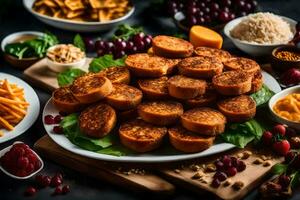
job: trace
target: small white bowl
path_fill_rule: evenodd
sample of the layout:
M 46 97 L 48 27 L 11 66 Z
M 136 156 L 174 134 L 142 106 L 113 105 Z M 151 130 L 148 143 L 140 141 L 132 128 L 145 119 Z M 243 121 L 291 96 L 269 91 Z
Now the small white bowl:
M 129 18 L 134 13 L 135 7 L 133 6 L 130 11 L 123 16 L 119 18 L 115 19 L 105 22 L 83 22 L 64 19 L 52 17 L 35 12 L 32 8 L 33 4 L 34 4 L 35 0 L 23 0 L 23 4 L 27 11 L 28 11 L 39 20 L 47 24 L 60 29 L 73 31 L 80 32 L 91 32 L 104 31 L 108 31 L 120 24 L 125 20 Z
M 44 162 L 43 161 L 37 153 L 31 149 L 33 153 L 37 156 L 38 159 L 41 163 L 41 165 L 40 169 L 37 170 L 30 174 L 30 175 L 23 177 L 16 176 L 12 174 L 3 168 L 1 164 L 0 167 L 0 168 L 2 172 L 11 177 L 15 179 L 17 179 L 21 180 L 30 178 L 35 175 L 42 170 L 44 166 Z M 5 156 L 3 155 L 11 149 L 13 145 L 9 146 L 5 148 L 0 151 L 0 157 Z M 22 143 L 24 142 L 18 141 L 17 141 L 12 144 Z
M 46 56 L 47 65 L 50 70 L 54 72 L 59 73 L 64 71 L 68 69 L 75 68 L 82 68 L 86 63 L 86 56 L 84 56 L 81 60 L 71 63 L 60 63 L 53 61 Z M 62 44 L 58 44 L 51 47 L 47 50 L 47 52 L 52 50 L 60 46 Z
M 277 122 L 288 125 L 288 126 L 298 130 L 300 130 L 300 123 L 291 121 L 283 118 L 275 113 L 273 110 L 273 108 L 276 102 L 281 99 L 292 93 L 299 93 L 300 95 L 300 85 L 292 87 L 291 87 L 284 90 L 276 94 L 270 99 L 268 104 L 270 111 L 272 115 L 275 119 Z
M 282 44 L 254 44 L 246 41 L 242 41 L 231 36 L 230 31 L 243 20 L 248 16 L 237 18 L 236 18 L 225 25 L 224 30 L 225 35 L 234 43 L 234 45 L 242 51 L 250 55 L 255 57 L 260 56 L 270 55 L 273 49 L 277 47 L 282 45 L 286 45 L 286 43 Z M 291 27 L 294 34 L 296 33 L 295 27 L 297 23 L 295 20 L 283 16 L 279 16 L 288 23 Z

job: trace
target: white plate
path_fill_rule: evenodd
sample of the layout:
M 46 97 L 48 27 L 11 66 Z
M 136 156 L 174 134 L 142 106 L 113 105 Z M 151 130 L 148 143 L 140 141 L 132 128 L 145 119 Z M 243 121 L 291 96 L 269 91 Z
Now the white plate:
M 110 21 L 104 22 L 85 22 L 75 21 L 64 19 L 52 17 L 38 13 L 33 10 L 32 11 L 32 6 L 35 1 L 36 0 L 23 0 L 23 4 L 26 9 L 34 16 L 39 20 L 51 26 L 65 30 L 69 30 L 79 32 L 88 32 L 105 31 L 110 30 L 131 16 L 134 12 L 135 8 L 133 6 L 132 8 L 128 13 L 121 17 Z
M 60 146 L 69 151 L 82 156 L 101 160 L 121 162 L 149 162 L 147 163 L 162 162 L 177 161 L 207 156 L 218 153 L 226 151 L 235 147 L 234 145 L 227 143 L 222 143 L 216 144 L 204 151 L 199 153 L 186 154 L 182 153 L 170 154 L 165 154 L 156 152 L 152 152 L 145 154 L 137 154 L 118 157 L 109 155 L 101 154 L 90 151 L 85 150 L 78 147 L 73 144 L 63 135 L 54 134 L 52 131 L 53 126 L 44 124 L 45 129 L 50 137 Z M 263 72 L 264 83 L 272 90 L 277 93 L 277 92 L 281 91 L 280 87 L 278 83 L 272 76 L 265 72 Z M 59 111 L 52 104 L 50 99 L 47 103 L 44 109 L 43 113 L 43 117 L 49 114 L 54 116 L 58 114 Z
M 4 132 L 4 136 L 0 137 L 0 143 L 2 143 L 12 139 L 20 135 L 30 128 L 36 120 L 38 117 L 40 110 L 40 103 L 37 95 L 31 86 L 30 87 L 27 83 L 20 79 L 14 76 L 4 73 L 0 73 L 0 80 L 2 80 L 6 79 L 11 83 L 17 84 L 20 87 L 24 89 L 25 98 L 28 103 L 30 104 L 28 108 L 27 113 L 23 120 L 15 127 L 13 131 L 9 131 L 2 129 L 0 130 Z

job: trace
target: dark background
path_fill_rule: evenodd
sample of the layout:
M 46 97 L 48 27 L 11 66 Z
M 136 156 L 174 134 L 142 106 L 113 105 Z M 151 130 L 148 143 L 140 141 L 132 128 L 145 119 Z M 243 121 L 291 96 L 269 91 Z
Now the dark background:
M 181 189 L 178 189 L 174 195 L 170 196 L 155 196 L 151 194 L 144 194 L 138 191 L 134 192 L 108 184 L 107 182 L 97 180 L 90 178 L 71 170 L 62 167 L 44 158 L 45 164 L 43 173 L 48 174 L 52 174 L 58 171 L 63 172 L 66 176 L 65 180 L 71 187 L 71 191 L 68 195 L 52 197 L 50 194 L 54 191 L 52 188 L 43 189 L 34 196 L 26 199 L 65 199 L 76 200 L 87 199 L 91 200 L 96 199 L 120 199 L 124 200 L 147 199 L 174 199 L 178 200 L 191 199 L 201 199 L 201 197 L 196 195 L 189 191 Z M 63 42 L 71 42 L 75 33 L 56 29 L 46 25 L 37 20 L 29 13 L 24 9 L 21 0 L 0 0 L 0 41 L 8 34 L 19 31 L 28 31 L 32 30 L 39 31 L 43 31 L 48 30 L 56 35 Z M 149 7 L 149 1 L 143 0 L 135 1 L 136 11 L 132 17 L 127 22 L 131 24 L 142 25 L 146 32 L 154 35 L 159 33 L 174 34 L 180 32 L 176 28 L 171 18 L 162 17 L 155 9 Z M 300 21 L 300 0 L 260 0 L 259 3 L 261 10 L 268 11 Z M 4 200 L 9 199 L 24 199 L 23 193 L 26 187 L 32 183 L 32 180 L 19 181 L 12 179 L 0 172 L 0 199 Z M 45 134 L 42 124 L 42 120 L 40 116 L 36 123 L 27 131 L 22 135 L 6 143 L 0 144 L 0 149 L 12 144 L 15 141 L 20 140 L 32 145 L 38 139 Z M 22 72 L 11 67 L 3 61 L 1 56 L 0 63 L 0 72 L 5 72 L 23 78 Z M 41 89 L 34 87 L 39 97 L 41 104 L 41 110 L 45 103 L 51 96 Z M 239 53 L 227 39 L 224 43 L 224 48 Z M 113 32 L 113 30 L 109 33 L 104 34 L 100 33 L 87 35 L 94 37 L 101 37 L 105 38 Z M 257 192 L 253 191 L 246 199 L 257 199 Z M 300 199 L 300 192 L 297 192 L 292 199 Z M 207 199 L 207 197 L 202 197 L 202 199 Z

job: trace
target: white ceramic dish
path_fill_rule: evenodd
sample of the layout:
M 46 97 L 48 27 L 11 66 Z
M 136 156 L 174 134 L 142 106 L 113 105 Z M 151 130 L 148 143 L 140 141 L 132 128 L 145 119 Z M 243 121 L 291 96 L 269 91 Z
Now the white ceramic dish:
M 31 149 L 32 151 L 37 157 L 40 161 L 41 163 L 41 167 L 37 170 L 31 174 L 27 176 L 23 177 L 16 176 L 7 171 L 0 165 L 0 168 L 2 172 L 11 177 L 15 179 L 21 179 L 19 180 L 26 179 L 30 178 L 42 170 L 44 166 L 44 162 L 43 161 L 37 153 Z M 13 145 L 9 146 L 5 148 L 0 151 L 0 157 L 1 157 L 12 148 Z M 22 142 L 16 141 L 18 142 L 14 142 L 14 144 L 20 143 L 24 143 Z
M 231 36 L 230 31 L 244 19 L 248 16 L 244 17 L 236 18 L 225 25 L 224 30 L 225 35 L 233 42 L 235 46 L 244 52 L 252 56 L 259 56 L 270 55 L 273 49 L 279 46 L 287 44 L 274 44 L 270 45 L 262 44 L 254 44 L 246 41 L 242 41 Z M 292 29 L 292 31 L 295 35 L 296 29 L 295 31 L 295 27 L 297 23 L 295 20 L 282 16 L 280 16 L 282 19 L 289 23 Z
M 44 126 L 46 131 L 53 141 L 63 148 L 69 151 L 82 156 L 100 160 L 120 162 L 139 162 L 150 163 L 165 162 L 185 160 L 190 159 L 207 156 L 229 150 L 235 147 L 234 145 L 227 143 L 223 143 L 215 144 L 210 148 L 202 152 L 198 153 L 186 154 L 178 152 L 170 154 L 157 151 L 144 154 L 137 154 L 118 157 L 109 155 L 101 154 L 90 151 L 85 150 L 73 144 L 63 135 L 56 134 L 52 132 L 53 125 L 46 125 L 44 122 Z M 281 91 L 280 87 L 278 83 L 272 76 L 265 72 L 263 72 L 264 83 L 272 90 L 275 92 Z M 53 115 L 53 116 L 57 115 L 59 111 L 54 107 L 50 99 L 45 106 L 43 112 L 43 120 L 46 115 Z
M 27 113 L 23 120 L 18 124 L 15 126 L 14 130 L 10 131 L 9 131 L 2 129 L 0 130 L 4 132 L 4 136 L 0 137 L 0 143 L 2 143 L 12 139 L 20 135 L 30 128 L 36 120 L 38 117 L 40 110 L 40 104 L 39 99 L 32 87 L 22 80 L 14 76 L 8 74 L 2 73 L 0 73 L 0 80 L 2 80 L 7 79 L 10 83 L 14 83 L 23 88 L 24 90 L 25 97 L 26 101 L 30 104 L 28 107 Z
M 131 16 L 134 12 L 135 8 L 133 6 L 132 8 L 128 13 L 121 17 L 107 22 L 82 22 L 63 19 L 57 18 L 52 17 L 40 14 L 32 10 L 32 6 L 35 0 L 23 0 L 23 4 L 26 9 L 39 20 L 51 26 L 65 30 L 69 30 L 79 32 L 92 32 L 103 31 L 107 31 L 113 28 Z
M 61 63 L 55 62 L 50 59 L 47 56 L 46 59 L 48 68 L 53 71 L 58 73 L 61 72 L 62 72 L 68 69 L 75 68 L 81 68 L 84 64 L 85 66 L 86 61 L 86 57 L 85 55 L 82 59 L 76 62 L 70 63 Z M 57 44 L 59 45 L 55 45 L 49 48 L 47 51 L 50 51 L 58 47 L 62 44 Z
M 300 130 L 300 123 L 295 122 L 291 121 L 288 120 L 281 117 L 274 112 L 273 109 L 274 106 L 277 101 L 292 93 L 299 93 L 300 95 L 300 85 L 292 87 L 291 87 L 284 90 L 278 93 L 271 98 L 268 105 L 270 110 L 270 111 L 277 122 L 288 125 L 290 127 L 294 128 L 298 130 Z

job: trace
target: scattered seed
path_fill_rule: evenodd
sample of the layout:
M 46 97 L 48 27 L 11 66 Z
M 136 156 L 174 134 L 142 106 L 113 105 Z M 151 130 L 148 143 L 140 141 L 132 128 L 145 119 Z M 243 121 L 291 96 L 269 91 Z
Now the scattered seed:
M 199 179 L 204 176 L 203 175 L 203 174 L 198 172 L 196 173 L 190 178 L 195 179 Z
M 244 160 L 249 158 L 252 154 L 252 152 L 250 151 L 244 151 L 242 154 L 241 159 L 243 159 Z
M 232 184 L 232 183 L 231 179 L 227 179 L 223 184 L 224 187 L 227 187 Z
M 271 166 L 271 162 L 269 161 L 265 161 L 263 164 L 264 167 L 267 167 Z
M 174 172 L 178 174 L 180 173 L 180 170 L 179 169 L 175 169 Z
M 237 191 L 241 189 L 244 185 L 245 184 L 241 181 L 236 181 L 232 186 L 233 189 Z
M 205 172 L 215 172 L 216 171 L 216 167 L 215 164 L 211 164 L 213 163 L 209 164 L 208 164 L 205 169 Z
M 260 158 L 258 158 L 254 160 L 253 163 L 254 164 L 258 165 L 263 163 L 263 160 Z

